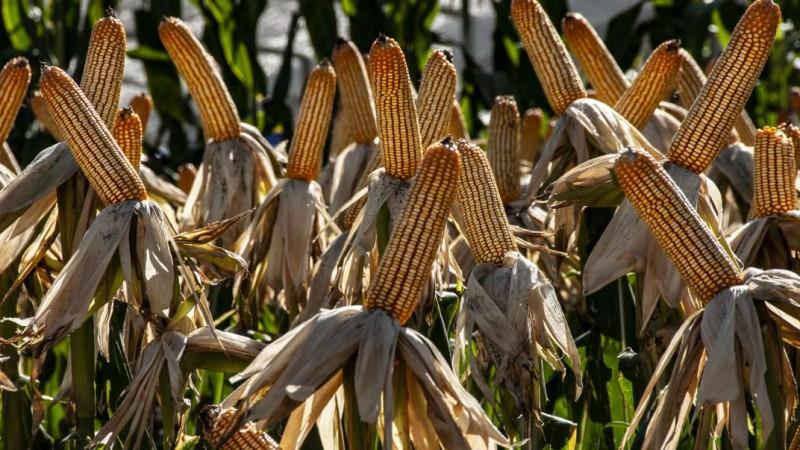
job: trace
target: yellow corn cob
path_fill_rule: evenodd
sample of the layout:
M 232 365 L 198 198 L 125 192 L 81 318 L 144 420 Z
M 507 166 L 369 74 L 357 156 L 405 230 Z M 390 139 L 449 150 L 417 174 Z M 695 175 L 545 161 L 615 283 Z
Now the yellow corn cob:
M 333 64 L 337 73 L 337 79 L 342 108 L 349 123 L 350 133 L 357 144 L 368 144 L 373 142 L 378 134 L 374 102 L 365 64 L 361 55 L 354 43 L 342 38 L 338 38 L 332 56 Z
M 469 135 L 467 131 L 467 126 L 457 99 L 455 100 L 451 108 L 448 132 L 448 135 L 455 139 L 469 139 Z
M 517 250 L 514 240 L 497 186 L 496 186 L 489 162 L 484 153 L 478 146 L 471 144 L 466 140 L 458 140 L 458 149 L 463 163 L 458 185 L 457 196 L 464 222 L 466 236 L 472 253 L 476 262 L 502 264 L 506 253 Z
M 797 127 L 790 123 L 783 123 L 779 128 L 786 136 L 790 138 L 792 143 L 795 156 L 795 163 L 796 167 L 800 167 L 800 128 Z
M 130 107 L 120 109 L 113 131 L 113 135 L 123 154 L 131 164 L 135 170 L 139 169 L 141 157 L 143 129 L 140 119 L 136 112 Z
M 704 171 L 725 145 L 728 134 L 750 95 L 770 52 L 780 17 L 780 8 L 771 0 L 756 0 L 747 10 L 732 33 L 729 43 L 713 70 L 673 140 L 669 152 L 669 158 L 675 163 L 696 173 Z
M 309 76 L 301 104 L 294 136 L 292 140 L 287 167 L 287 178 L 311 181 L 316 179 L 321 166 L 321 156 L 329 128 L 336 88 L 336 76 L 332 65 L 326 58 L 313 70 Z
M 332 158 L 336 157 L 352 143 L 354 142 L 348 111 L 344 110 L 340 105 L 333 116 L 331 127 L 331 140 L 329 153 Z
M 615 171 L 620 187 L 656 240 L 696 296 L 705 303 L 709 301 L 722 290 L 741 282 L 741 274 L 735 265 L 672 179 L 658 162 L 650 155 L 642 151 L 628 150 L 621 154 L 615 165 Z
M 791 87 L 790 90 L 790 100 L 789 98 L 790 105 L 796 116 L 800 117 L 800 87 Z
M 153 107 L 153 101 L 151 96 L 144 92 L 134 95 L 129 104 L 129 105 L 138 116 L 141 122 L 143 132 L 146 130 L 150 114 Z
M 258 430 L 254 422 L 249 422 L 235 432 L 231 434 L 225 442 L 221 442 L 231 428 L 237 421 L 236 409 L 230 408 L 223 410 L 217 405 L 210 405 L 203 408 L 199 414 L 203 425 L 203 437 L 212 448 L 220 450 L 279 450 L 279 445 L 267 434 Z
M 40 82 L 40 88 L 52 117 L 60 130 L 62 130 L 75 159 L 93 189 L 105 204 L 109 205 L 128 200 L 143 200 L 147 198 L 145 187 L 135 170 L 125 157 L 107 127 L 77 84 L 62 70 L 56 67 L 43 67 Z
M 488 143 L 488 157 L 503 203 L 507 203 L 517 200 L 520 195 L 520 177 L 519 172 L 520 160 L 519 151 L 520 129 L 520 120 L 515 99 L 511 96 L 497 96 L 491 112 Z
M 597 99 L 611 106 L 615 105 L 629 87 L 630 83 L 602 40 L 591 25 L 580 13 L 568 13 L 562 21 L 562 31 L 567 44 L 583 70 L 589 82 L 596 92 Z
M 440 244 L 446 220 L 455 197 L 460 171 L 460 160 L 455 144 L 449 138 L 428 148 L 424 156 L 419 173 L 408 194 L 407 203 L 399 221 L 391 236 L 374 278 L 366 294 L 365 308 L 369 310 L 384 310 L 403 324 L 411 317 L 425 284 L 431 275 L 431 267 Z
M 542 110 L 538 108 L 531 108 L 526 111 L 521 120 L 520 158 L 535 163 L 537 155 L 541 145 L 541 129 L 544 116 Z
M 663 100 L 673 88 L 680 69 L 681 58 L 678 52 L 680 45 L 680 40 L 670 40 L 659 45 L 653 52 L 630 87 L 625 92 L 613 108 L 634 126 L 640 129 L 646 125 L 661 100 Z
M 526 51 L 553 111 L 558 115 L 564 112 L 573 101 L 587 96 L 586 92 L 574 64 L 556 30 L 543 8 L 536 0 L 512 0 L 511 7 L 511 13 L 513 21 Z
M 797 197 L 795 186 L 795 179 L 797 175 L 795 156 L 792 142 L 780 129 L 769 127 L 758 130 L 754 152 L 753 198 L 751 217 L 756 218 L 779 214 L 796 209 Z
M 455 96 L 457 77 L 457 73 L 452 61 L 453 57 L 451 52 L 447 50 L 438 50 L 433 52 L 428 60 L 423 72 L 417 102 L 422 148 L 426 148 L 430 145 L 444 138 L 447 134 L 450 123 L 450 112 Z
M 206 140 L 219 141 L 231 140 L 239 137 L 240 121 L 236 107 L 225 85 L 213 59 L 183 21 L 177 18 L 171 17 L 164 19 L 158 28 L 161 41 L 187 85 L 199 109 Z
M 119 100 L 122 84 L 126 51 L 126 38 L 124 26 L 121 21 L 113 17 L 113 11 L 109 9 L 106 17 L 99 19 L 94 25 L 92 31 L 80 86 L 83 91 L 109 130 L 113 129 L 119 107 Z
M 369 57 L 369 69 L 375 93 L 376 107 L 384 166 L 388 174 L 399 179 L 406 180 L 414 176 L 422 156 L 422 150 L 417 115 L 405 58 L 402 49 L 395 40 L 381 35 L 372 44 Z
M 0 145 L 7 140 L 15 119 L 26 93 L 31 77 L 31 70 L 27 60 L 23 57 L 16 57 L 7 62 L 0 72 L 0 94 L 3 100 L 0 104 Z
M 49 113 L 46 102 L 41 93 L 37 91 L 31 98 L 30 102 L 32 110 L 36 118 L 49 134 L 57 141 L 63 141 L 64 139 L 58 128 Z

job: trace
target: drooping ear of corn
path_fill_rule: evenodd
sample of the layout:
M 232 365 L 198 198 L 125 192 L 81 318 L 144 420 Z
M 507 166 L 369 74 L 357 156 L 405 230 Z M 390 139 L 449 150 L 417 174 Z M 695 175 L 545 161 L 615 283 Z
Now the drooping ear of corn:
M 139 115 L 130 107 L 120 109 L 113 131 L 113 135 L 123 154 L 131 164 L 135 170 L 139 169 L 141 157 L 143 130 Z
M 337 74 L 337 81 L 343 110 L 347 118 L 352 138 L 359 144 L 368 144 L 373 142 L 378 135 L 376 120 L 376 115 L 372 91 L 364 61 L 357 48 L 352 42 L 342 38 L 338 38 L 332 55 L 332 61 Z
M 30 102 L 31 108 L 36 118 L 51 136 L 58 141 L 63 141 L 64 139 L 58 128 L 52 118 L 47 108 L 47 105 L 45 99 L 38 90 L 31 98 Z
M 422 150 L 416 109 L 404 54 L 398 43 L 391 38 L 381 35 L 372 44 L 369 57 L 369 70 L 374 90 L 380 138 L 383 155 L 383 162 L 387 173 L 395 178 L 406 180 L 414 176 L 422 156 Z
M 552 109 L 557 115 L 563 113 L 573 101 L 587 96 L 576 68 L 555 28 L 541 5 L 535 0 L 512 0 L 511 7 L 512 18 L 523 45 L 527 53 Z
M 201 409 L 200 416 L 203 426 L 203 438 L 212 448 L 220 450 L 279 450 L 279 445 L 270 436 L 256 428 L 255 424 L 249 423 L 229 435 L 227 439 L 223 444 L 222 440 L 237 421 L 237 410 L 233 408 L 222 409 L 216 405 L 208 405 Z
M 542 110 L 538 108 L 531 108 L 526 111 L 521 120 L 520 156 L 520 158 L 535 163 L 541 144 L 541 130 L 544 117 Z
M 451 108 L 450 115 L 450 119 L 448 129 L 448 135 L 454 139 L 469 139 L 469 135 L 467 130 L 467 126 L 457 99 L 455 100 Z
M 733 31 L 730 41 L 675 136 L 668 153 L 670 160 L 683 167 L 696 173 L 704 171 L 722 149 L 737 117 L 741 112 L 756 83 L 770 52 L 781 14 L 778 6 L 771 0 L 756 0 L 749 7 Z
M 336 76 L 333 67 L 326 58 L 310 73 L 300 107 L 295 133 L 291 143 L 287 167 L 287 178 L 311 181 L 316 179 L 321 167 L 322 151 L 324 147 L 329 128 L 336 89 Z
M 448 138 L 440 143 L 430 146 L 424 156 L 418 175 L 408 194 L 406 206 L 390 238 L 388 245 L 366 295 L 365 308 L 369 310 L 384 310 L 403 324 L 411 317 L 424 287 L 431 274 L 430 269 L 442 239 L 442 234 L 451 205 L 455 198 L 460 169 L 460 159 L 454 142 Z
M 766 127 L 758 130 L 754 152 L 753 199 L 751 207 L 751 217 L 756 218 L 780 214 L 797 208 L 797 195 L 795 187 L 795 181 L 797 174 L 795 157 L 792 140 L 780 130 L 772 127 Z
M 128 104 L 139 117 L 143 131 L 146 130 L 150 114 L 153 107 L 153 102 L 152 97 L 148 94 L 143 92 L 134 96 Z
M 117 18 L 113 17 L 113 11 L 108 10 L 109 15 L 98 20 L 93 27 L 83 72 L 80 84 L 81 88 L 102 119 L 107 129 L 113 129 L 119 107 L 120 95 L 122 84 L 126 51 L 126 36 L 124 26 Z
M 7 62 L 0 71 L 0 94 L 2 97 L 2 102 L 0 102 L 0 145 L 7 140 L 17 114 L 27 91 L 31 76 L 31 70 L 28 61 L 23 57 L 16 57 Z
M 56 67 L 43 67 L 40 82 L 40 88 L 52 117 L 64 135 L 76 161 L 93 189 L 105 204 L 109 205 L 128 200 L 143 200 L 147 198 L 145 187 L 131 164 L 125 157 L 107 127 L 77 84 L 62 70 Z
M 428 60 L 423 73 L 417 100 L 418 120 L 420 127 L 421 142 L 422 148 L 426 148 L 430 145 L 444 138 L 447 134 L 450 123 L 450 110 L 455 97 L 457 78 L 456 69 L 452 62 L 453 58 L 452 53 L 447 50 L 438 50 L 433 52 Z
M 706 303 L 722 290 L 742 282 L 740 272 L 667 172 L 652 156 L 643 151 L 628 150 L 622 153 L 615 164 L 616 177 L 622 190 L 640 217 L 697 298 Z
M 674 87 L 680 70 L 681 60 L 679 53 L 680 45 L 680 40 L 670 40 L 659 45 L 650 56 L 634 81 L 613 108 L 634 126 L 639 129 L 643 128 L 647 123 L 661 100 L 665 98 Z
M 488 144 L 488 157 L 503 203 L 507 203 L 517 200 L 520 195 L 520 176 L 519 172 L 520 162 L 519 142 L 520 138 L 520 119 L 515 101 L 513 96 L 497 96 L 491 111 Z
M 458 184 L 457 197 L 463 217 L 465 232 L 471 251 L 476 262 L 502 264 L 506 253 L 517 250 L 514 240 L 497 186 L 487 157 L 479 147 L 463 139 L 458 141 L 458 149 L 461 158 L 462 168 Z
M 234 103 L 212 58 L 184 22 L 174 16 L 163 19 L 159 27 L 159 34 L 161 41 L 187 85 L 199 109 L 206 140 L 223 141 L 238 138 L 240 130 L 240 120 Z
M 580 13 L 567 13 L 562 22 L 562 31 L 567 44 L 583 70 L 589 82 L 596 92 L 597 99 L 611 106 L 615 105 L 628 88 L 630 83 L 602 40 L 591 25 Z

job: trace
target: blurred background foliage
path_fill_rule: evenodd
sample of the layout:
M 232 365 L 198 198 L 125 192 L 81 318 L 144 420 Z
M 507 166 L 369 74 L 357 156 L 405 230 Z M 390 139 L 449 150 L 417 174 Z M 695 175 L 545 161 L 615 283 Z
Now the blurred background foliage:
M 514 94 L 521 110 L 535 106 L 547 110 L 546 101 L 509 18 L 510 0 L 292 0 L 152 0 L 148 1 L 86 0 L 2 0 L 2 25 L 0 29 L 0 64 L 17 55 L 27 56 L 34 68 L 32 91 L 37 87 L 39 61 L 64 67 L 79 79 L 92 24 L 109 7 L 126 10 L 135 31 L 129 37 L 129 58 L 140 62 L 147 90 L 154 99 L 158 120 L 150 123 L 146 144 L 149 165 L 169 176 L 180 163 L 200 161 L 203 146 L 196 111 L 158 38 L 157 28 L 162 16 L 185 16 L 188 8 L 201 15 L 203 42 L 221 66 L 222 73 L 243 120 L 257 126 L 272 142 L 291 137 L 295 95 L 306 80 L 296 74 L 306 74 L 316 63 L 296 50 L 299 33 L 306 32 L 316 60 L 329 56 L 343 22 L 352 31 L 350 37 L 365 54 L 374 38 L 381 32 L 397 39 L 405 50 L 412 78 L 418 79 L 432 46 L 454 47 L 460 73 L 459 99 L 473 137 L 483 135 L 489 109 L 496 94 Z M 591 296 L 568 314 L 584 365 L 584 395 L 575 402 L 573 380 L 551 376 L 548 382 L 549 403 L 545 409 L 554 415 L 544 417 L 545 435 L 552 448 L 615 448 L 631 417 L 650 370 L 647 356 L 637 353 L 642 338 L 637 336 L 629 286 L 619 283 Z M 677 38 L 703 65 L 719 53 L 746 5 L 735 0 L 640 0 L 611 19 L 604 37 L 609 48 L 623 69 L 637 68 L 648 50 L 666 39 Z M 784 22 L 760 83 L 747 106 L 757 125 L 776 124 L 787 116 L 789 86 L 800 85 L 800 0 L 781 0 Z M 8 143 L 24 164 L 53 141 L 35 123 L 32 112 L 26 107 L 21 111 Z M 262 48 L 259 21 L 270 2 L 292 3 L 284 48 Z M 204 403 L 219 400 L 229 387 L 220 375 L 209 372 L 199 377 L 197 393 Z M 588 252 L 610 218 L 610 210 L 590 210 L 585 221 L 584 248 Z M 41 381 L 46 396 L 56 394 L 64 369 L 59 347 L 47 360 L 49 378 Z M 53 444 L 46 437 L 63 435 L 64 411 L 58 407 L 48 409 L 42 446 Z M 557 25 L 570 7 L 569 0 L 540 0 Z M 488 5 L 495 18 L 490 34 L 476 27 L 475 7 Z M 491 40 L 491 65 L 482 64 L 467 43 Z M 437 15 L 449 15 L 462 29 L 438 33 L 433 25 Z M 269 74 L 259 60 L 263 53 L 280 60 Z M 438 343 L 447 355 L 447 334 L 440 329 Z M 444 301 L 443 310 L 455 310 L 457 301 Z M 106 393 L 111 404 L 119 393 Z M 461 35 L 458 41 L 444 36 Z

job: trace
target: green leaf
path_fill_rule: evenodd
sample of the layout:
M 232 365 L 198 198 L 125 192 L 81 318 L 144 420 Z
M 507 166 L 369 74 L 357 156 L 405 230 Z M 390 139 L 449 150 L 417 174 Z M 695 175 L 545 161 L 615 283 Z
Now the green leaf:
M 33 44 L 34 37 L 30 35 L 25 24 L 31 22 L 27 15 L 27 9 L 21 0 L 2 0 L 2 16 L 5 29 L 15 50 L 22 52 L 30 50 Z

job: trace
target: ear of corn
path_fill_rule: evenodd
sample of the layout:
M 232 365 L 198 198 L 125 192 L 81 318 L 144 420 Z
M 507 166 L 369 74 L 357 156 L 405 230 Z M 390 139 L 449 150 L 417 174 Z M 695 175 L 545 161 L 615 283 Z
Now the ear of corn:
M 446 136 L 450 123 L 450 110 L 455 97 L 457 78 L 456 69 L 452 62 L 452 53 L 446 50 L 437 50 L 432 53 L 423 71 L 417 103 L 422 148 L 426 148 L 433 143 L 442 139 Z
M 232 140 L 239 136 L 240 120 L 234 103 L 212 58 L 184 22 L 177 18 L 171 17 L 164 19 L 158 28 L 161 41 L 187 85 L 199 109 L 206 139 L 216 141 Z
M 123 23 L 110 14 L 95 23 L 92 31 L 82 77 L 80 84 L 81 88 L 100 116 L 108 129 L 113 129 L 119 107 L 120 93 L 121 91 L 126 53 L 126 37 Z
M 669 157 L 673 162 L 698 174 L 705 170 L 724 146 L 729 133 L 738 115 L 742 112 L 770 52 L 780 18 L 780 8 L 771 0 L 758 0 L 751 4 L 735 28 L 728 44 L 674 138 L 669 151 Z
M 131 107 L 127 107 L 120 110 L 113 131 L 113 135 L 123 154 L 131 164 L 135 170 L 138 170 L 140 165 L 143 133 L 142 124 L 138 115 Z
M 800 167 L 800 128 L 797 127 L 790 123 L 783 123 L 779 128 L 786 136 L 790 138 L 792 143 L 795 156 L 795 163 L 796 167 Z
M 492 108 L 489 128 L 488 157 L 503 202 L 508 203 L 518 199 L 520 195 L 520 177 L 519 172 L 520 160 L 519 151 L 520 129 L 520 120 L 515 99 L 511 96 L 498 96 Z
M 602 40 L 591 25 L 580 13 L 568 13 L 562 21 L 562 31 L 567 44 L 583 70 L 589 82 L 596 92 L 597 99 L 611 106 L 615 105 L 630 85 L 622 70 L 618 65 Z
M 342 108 L 346 115 L 352 137 L 358 144 L 368 144 L 373 142 L 378 134 L 375 107 L 373 101 L 373 96 L 364 61 L 355 45 L 346 39 L 338 38 L 332 56 L 332 61 L 337 74 L 337 81 L 340 94 Z
M 50 112 L 59 129 L 63 132 L 76 161 L 92 187 L 103 202 L 108 205 L 128 200 L 143 200 L 147 198 L 145 187 L 130 163 L 125 157 L 108 129 L 85 95 L 70 77 L 60 69 L 55 67 L 43 67 L 40 83 L 40 89 L 46 101 Z
M 681 59 L 678 52 L 680 48 L 680 40 L 670 40 L 659 45 L 649 57 L 639 74 L 614 107 L 615 110 L 637 128 L 641 129 L 646 125 L 661 100 L 665 98 L 673 88 L 680 69 Z
M 153 106 L 153 101 L 151 96 L 143 92 L 134 96 L 128 104 L 139 117 L 143 131 L 146 129 Z
M 512 18 L 523 45 L 538 77 L 551 107 L 556 114 L 562 114 L 573 101 L 587 96 L 586 92 L 574 64 L 556 30 L 543 8 L 536 0 L 512 0 L 511 7 Z
M 322 154 L 329 128 L 336 88 L 336 77 L 333 67 L 328 60 L 323 60 L 311 73 L 308 80 L 301 104 L 294 136 L 292 140 L 287 167 L 287 178 L 311 181 L 316 179 L 320 170 Z
M 372 45 L 369 57 L 369 70 L 375 94 L 376 107 L 384 166 L 388 174 L 399 179 L 406 180 L 414 176 L 422 156 L 421 141 L 416 109 L 406 62 L 402 49 L 396 41 L 385 36 L 379 36 Z
M 391 236 L 374 278 L 366 294 L 365 308 L 369 310 L 384 310 L 403 324 L 411 317 L 426 282 L 430 277 L 430 269 L 440 244 L 447 217 L 456 194 L 460 168 L 460 159 L 455 145 L 449 138 L 442 142 L 431 146 L 426 152 L 417 177 L 409 192 L 405 208 Z
M 47 107 L 46 101 L 40 92 L 36 92 L 31 98 L 30 102 L 31 108 L 36 118 L 49 134 L 58 141 L 63 141 L 64 139 L 57 126 L 53 120 Z
M 616 176 L 622 190 L 642 220 L 695 295 L 706 304 L 721 290 L 741 283 L 741 275 L 735 265 L 664 168 L 650 155 L 641 151 L 628 150 L 621 154 L 615 165 Z
M 230 408 L 223 410 L 214 404 L 202 408 L 200 415 L 203 426 L 203 437 L 212 448 L 222 450 L 279 450 L 279 445 L 269 435 L 257 429 L 254 423 L 249 423 L 231 434 L 223 444 L 222 440 L 237 421 L 236 409 Z
M 450 111 L 450 117 L 448 129 L 448 135 L 455 139 L 469 139 L 469 135 L 467 131 L 467 126 L 457 99 L 455 100 Z
M 795 179 L 797 175 L 795 156 L 792 141 L 780 129 L 769 127 L 758 130 L 754 152 L 753 199 L 751 217 L 758 218 L 773 215 L 777 215 L 797 208 L 797 196 L 795 186 Z
M 543 117 L 543 112 L 538 108 L 534 108 L 526 110 L 521 120 L 520 156 L 523 159 L 535 163 L 541 144 L 541 132 Z
M 27 60 L 23 57 L 16 57 L 6 63 L 0 72 L 0 94 L 3 100 L 0 104 L 0 145 L 7 140 L 15 119 L 26 93 L 31 77 L 31 70 Z
M 517 250 L 500 195 L 495 182 L 489 162 L 484 153 L 479 147 L 464 140 L 459 140 L 458 145 L 462 166 L 458 184 L 457 197 L 462 213 L 466 236 L 472 253 L 476 262 L 502 264 L 506 253 Z

